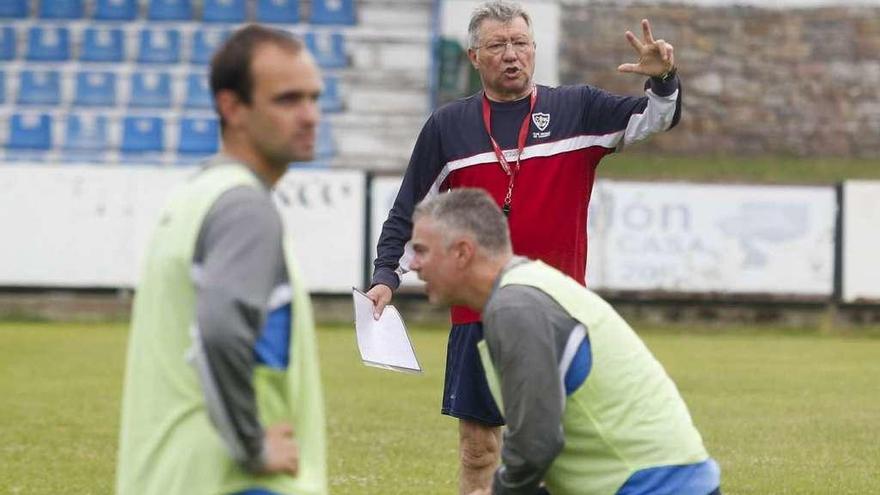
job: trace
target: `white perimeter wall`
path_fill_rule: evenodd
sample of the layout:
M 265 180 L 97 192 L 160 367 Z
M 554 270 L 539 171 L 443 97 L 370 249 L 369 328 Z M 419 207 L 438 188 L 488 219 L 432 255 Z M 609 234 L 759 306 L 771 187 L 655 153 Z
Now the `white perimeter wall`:
M 758 294 L 805 297 L 829 297 L 834 293 L 836 196 L 834 187 L 767 186 L 648 183 L 601 180 L 595 186 L 590 212 L 588 281 L 596 289 L 703 293 Z M 138 277 L 140 260 L 162 204 L 196 169 L 151 167 L 55 166 L 36 164 L 6 164 L 0 167 L 0 286 L 41 287 L 134 287 Z M 292 237 L 312 292 L 345 293 L 363 285 L 364 271 L 374 256 L 376 241 L 399 188 L 400 177 L 375 177 L 370 184 L 372 211 L 366 214 L 367 177 L 362 171 L 293 170 L 281 180 L 275 198 Z M 880 301 L 880 182 L 852 182 L 844 186 L 842 293 L 845 302 Z M 418 291 L 419 282 L 410 273 L 403 284 Z
M 880 300 L 880 182 L 858 181 L 849 181 L 844 184 L 843 193 L 843 209 L 844 213 L 842 234 L 843 240 L 843 278 L 842 297 L 845 302 L 874 301 Z

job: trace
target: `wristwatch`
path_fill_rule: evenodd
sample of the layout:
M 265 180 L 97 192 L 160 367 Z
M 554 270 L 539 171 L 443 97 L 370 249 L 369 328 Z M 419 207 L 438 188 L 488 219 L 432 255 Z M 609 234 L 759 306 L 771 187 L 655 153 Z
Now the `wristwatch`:
M 664 83 L 671 79 L 675 76 L 677 72 L 677 68 L 673 65 L 669 70 L 659 76 L 655 76 L 655 78 Z

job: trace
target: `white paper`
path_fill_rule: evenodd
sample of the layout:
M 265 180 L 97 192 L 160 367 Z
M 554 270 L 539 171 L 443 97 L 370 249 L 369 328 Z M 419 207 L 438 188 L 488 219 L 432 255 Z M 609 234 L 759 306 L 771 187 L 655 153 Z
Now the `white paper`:
M 418 362 L 404 323 L 399 313 L 394 306 L 387 305 L 378 321 L 373 318 L 374 303 L 362 292 L 352 289 L 355 317 L 355 323 L 358 346 L 364 364 L 371 366 L 397 371 L 413 373 L 421 373 L 421 368 Z

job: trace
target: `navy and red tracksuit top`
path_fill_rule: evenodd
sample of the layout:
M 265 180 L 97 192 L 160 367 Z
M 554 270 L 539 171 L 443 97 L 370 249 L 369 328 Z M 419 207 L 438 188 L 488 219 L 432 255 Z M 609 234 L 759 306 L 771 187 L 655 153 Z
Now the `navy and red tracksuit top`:
M 677 76 L 665 82 L 651 78 L 645 85 L 646 95 L 642 97 L 617 96 L 587 85 L 554 87 L 539 86 L 512 198 L 509 225 L 514 254 L 545 261 L 585 285 L 587 246 L 587 212 L 598 163 L 607 154 L 675 125 L 680 117 L 681 93 Z M 396 290 L 400 276 L 408 270 L 409 255 L 405 246 L 411 237 L 413 207 L 427 195 L 458 187 L 479 187 L 489 192 L 501 206 L 507 192 L 509 180 L 494 152 L 482 116 L 483 92 L 450 103 L 434 111 L 421 130 L 396 199 L 380 234 L 372 284 L 384 284 Z M 510 163 L 514 165 L 520 127 L 530 108 L 530 97 L 526 97 L 516 102 L 490 102 L 492 133 Z M 480 321 L 479 313 L 460 307 L 452 307 L 452 324 Z

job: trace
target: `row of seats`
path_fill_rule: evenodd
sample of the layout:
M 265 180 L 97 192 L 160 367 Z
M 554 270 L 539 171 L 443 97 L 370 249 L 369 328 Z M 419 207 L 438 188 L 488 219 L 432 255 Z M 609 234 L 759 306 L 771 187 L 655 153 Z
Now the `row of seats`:
M 9 101 L 19 105 L 54 106 L 70 103 L 79 107 L 114 107 L 125 101 L 131 108 L 171 108 L 179 106 L 190 109 L 212 109 L 212 100 L 207 74 L 201 71 L 177 75 L 164 71 L 142 71 L 127 73 L 108 70 L 78 70 L 73 76 L 72 99 L 63 95 L 71 93 L 63 83 L 64 79 L 60 71 L 24 69 L 18 73 L 16 89 L 9 88 Z M 324 77 L 324 90 L 319 101 L 322 111 L 327 112 L 342 111 L 343 105 L 339 90 L 338 77 L 329 75 Z M 0 103 L 6 102 L 7 86 L 5 71 L 0 70 Z
M 270 23 L 296 23 L 301 20 L 299 0 L 202 0 L 198 2 L 191 0 L 146 0 L 145 19 L 157 21 L 182 21 L 199 20 L 205 22 L 241 23 L 251 21 Z M 0 18 L 28 18 L 33 11 L 42 19 L 79 19 L 86 18 L 103 21 L 130 21 L 141 17 L 139 0 L 95 0 L 93 12 L 86 12 L 86 7 L 90 2 L 83 0 L 0 0 Z M 334 24 L 351 25 L 355 24 L 354 0 L 310 0 L 311 11 L 307 21 L 312 24 Z M 196 8 L 201 5 L 199 16 Z
M 63 145 L 55 146 L 53 142 L 54 117 L 46 113 L 13 113 L 9 119 L 6 146 L 6 159 L 33 159 L 40 154 L 55 150 L 64 151 L 64 160 L 94 159 L 109 151 L 117 151 L 125 157 L 141 160 L 147 155 L 175 151 L 182 160 L 202 157 L 215 153 L 219 146 L 219 124 L 217 119 L 212 117 L 199 117 L 165 118 L 158 116 L 125 116 L 119 119 L 102 115 L 82 114 L 70 114 L 63 117 Z M 328 158 L 334 151 L 332 130 L 329 122 L 325 120 L 318 126 L 316 158 Z M 173 151 L 165 143 L 173 139 L 177 144 Z M 174 133 L 166 140 L 166 132 Z M 118 136 L 121 130 L 121 140 L 110 136 Z
M 0 26 L 0 60 L 10 61 L 22 58 L 27 61 L 38 62 L 61 62 L 73 60 L 92 63 L 118 63 L 132 59 L 128 54 L 129 36 L 136 37 L 137 51 L 134 61 L 144 64 L 177 64 L 183 62 L 199 65 L 208 64 L 215 50 L 232 32 L 227 29 L 194 29 L 190 34 L 176 28 L 142 28 L 130 34 L 122 28 L 87 27 L 80 32 L 74 30 L 73 37 L 70 28 L 62 26 L 31 26 L 20 37 L 14 26 Z M 347 65 L 345 40 L 341 33 L 308 31 L 303 35 L 304 42 L 322 68 L 341 68 Z M 25 38 L 24 52 L 20 57 L 18 40 Z M 187 36 L 188 51 L 185 56 L 183 37 Z

